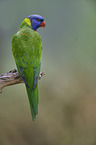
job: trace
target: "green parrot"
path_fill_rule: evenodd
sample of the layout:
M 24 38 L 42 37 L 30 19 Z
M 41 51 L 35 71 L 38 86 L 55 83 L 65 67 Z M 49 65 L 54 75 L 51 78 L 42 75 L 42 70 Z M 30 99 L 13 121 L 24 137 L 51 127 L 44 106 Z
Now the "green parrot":
M 24 82 L 26 87 L 27 92 L 30 105 L 32 117 L 33 120 L 35 120 L 36 116 L 38 113 L 39 94 L 38 89 L 38 79 L 40 72 L 41 63 L 42 53 L 42 42 L 39 33 L 36 32 L 36 30 L 40 27 L 45 27 L 46 24 L 43 17 L 39 15 L 31 15 L 24 19 L 24 20 L 21 24 L 19 30 L 14 36 L 12 40 L 12 50 L 13 54 L 17 67 L 18 71 Z

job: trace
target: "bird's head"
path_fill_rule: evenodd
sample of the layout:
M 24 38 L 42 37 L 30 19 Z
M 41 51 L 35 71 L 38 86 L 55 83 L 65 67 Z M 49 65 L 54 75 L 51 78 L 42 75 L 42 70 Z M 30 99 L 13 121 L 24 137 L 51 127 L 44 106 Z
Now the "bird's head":
M 32 28 L 35 32 L 39 27 L 45 27 L 46 24 L 43 17 L 39 15 L 31 15 L 26 18 L 30 19 Z

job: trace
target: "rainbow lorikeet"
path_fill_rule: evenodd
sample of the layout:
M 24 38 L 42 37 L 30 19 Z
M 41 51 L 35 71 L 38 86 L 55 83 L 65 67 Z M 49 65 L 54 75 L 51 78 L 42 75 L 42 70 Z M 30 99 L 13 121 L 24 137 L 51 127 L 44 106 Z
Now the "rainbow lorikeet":
M 18 71 L 24 82 L 26 87 L 27 92 L 30 105 L 32 117 L 33 120 L 35 120 L 36 116 L 37 113 L 38 115 L 38 104 L 39 100 L 38 85 L 38 79 L 40 71 L 41 64 L 42 52 L 42 42 L 39 33 L 36 32 L 36 30 L 40 27 L 45 27 L 46 24 L 43 17 L 39 15 L 31 15 L 24 19 L 25 20 L 21 23 L 19 31 L 15 34 L 12 40 L 12 50 L 13 54 L 17 67 Z

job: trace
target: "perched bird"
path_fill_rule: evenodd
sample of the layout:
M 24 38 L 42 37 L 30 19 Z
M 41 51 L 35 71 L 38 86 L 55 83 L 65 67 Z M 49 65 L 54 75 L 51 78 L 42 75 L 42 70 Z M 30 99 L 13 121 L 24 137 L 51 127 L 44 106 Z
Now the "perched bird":
M 43 17 L 39 15 L 31 15 L 24 19 L 24 20 L 21 24 L 19 30 L 14 36 L 12 40 L 12 50 L 13 54 L 17 67 L 18 71 L 24 82 L 26 87 L 27 92 L 30 105 L 32 117 L 33 120 L 35 120 L 36 116 L 37 113 L 38 115 L 38 104 L 39 100 L 38 83 L 38 79 L 40 71 L 41 64 L 42 52 L 42 42 L 39 33 L 36 32 L 36 30 L 40 27 L 45 27 L 46 24 Z

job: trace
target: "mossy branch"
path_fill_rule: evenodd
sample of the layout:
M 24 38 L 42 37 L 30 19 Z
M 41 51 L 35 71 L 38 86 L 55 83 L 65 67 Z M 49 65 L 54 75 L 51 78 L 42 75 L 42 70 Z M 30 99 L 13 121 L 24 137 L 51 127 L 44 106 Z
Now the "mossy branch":
M 19 71 L 15 69 L 13 70 L 12 70 L 7 73 L 0 75 L 0 93 L 2 93 L 2 89 L 7 86 L 14 85 L 21 83 L 24 83 L 18 72 Z M 44 72 L 40 72 L 39 79 L 43 78 L 41 77 L 45 75 L 45 73 Z

